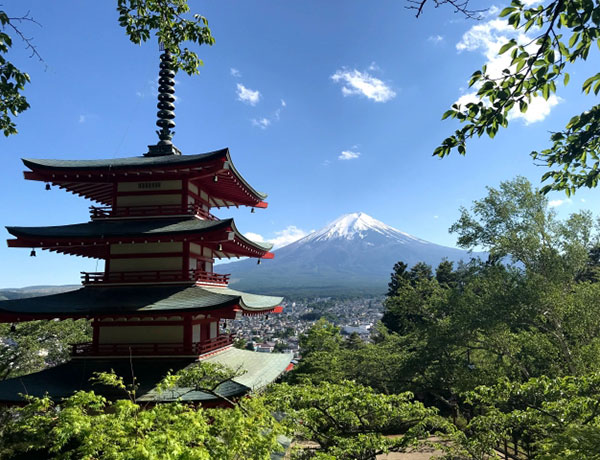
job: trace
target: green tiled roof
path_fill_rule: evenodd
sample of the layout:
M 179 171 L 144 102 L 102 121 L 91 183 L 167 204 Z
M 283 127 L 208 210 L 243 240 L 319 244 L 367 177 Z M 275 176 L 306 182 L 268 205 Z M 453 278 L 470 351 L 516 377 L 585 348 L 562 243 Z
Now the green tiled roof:
M 113 370 L 127 382 L 131 380 L 132 369 L 139 387 L 137 392 L 139 401 L 164 402 L 180 399 L 191 401 L 216 401 L 215 396 L 203 392 L 181 389 L 160 393 L 155 390 L 156 386 L 169 371 L 176 372 L 194 364 L 196 360 L 192 358 L 114 358 L 109 359 L 97 358 L 93 359 L 75 359 L 61 365 L 44 370 L 40 372 L 0 382 L 0 402 L 23 402 L 19 394 L 27 394 L 40 397 L 48 393 L 54 400 L 67 397 L 79 390 L 92 390 L 111 399 L 126 397 L 124 393 L 114 388 L 92 385 L 89 380 L 96 372 L 109 372 Z M 217 362 L 247 372 L 243 375 L 223 384 L 216 389 L 217 393 L 229 398 L 241 396 L 251 391 L 260 390 L 273 381 L 286 369 L 293 356 L 289 354 L 278 354 L 260 353 L 229 348 L 204 359 L 208 362 Z
M 293 358 L 293 354 L 273 353 L 262 353 L 239 349 L 232 347 L 203 359 L 202 362 L 218 363 L 229 367 L 235 370 L 240 370 L 243 374 L 218 388 L 217 392 L 227 397 L 236 396 L 241 388 L 245 389 L 244 393 L 251 391 L 260 391 L 279 377 L 285 370 Z M 180 399 L 197 401 L 206 399 L 205 393 L 182 388 L 160 394 L 154 390 L 138 398 L 142 401 L 165 401 Z
M 145 220 L 139 219 L 117 220 L 97 220 L 84 223 L 56 226 L 24 227 L 8 226 L 7 230 L 13 235 L 19 237 L 82 238 L 95 237 L 142 236 L 153 236 L 208 231 L 230 226 L 233 219 L 215 221 L 209 220 L 202 220 L 191 217 L 169 219 L 153 219 Z
M 22 159 L 23 163 L 29 168 L 33 170 L 43 169 L 54 170 L 62 170 L 66 169 L 81 170 L 93 170 L 105 168 L 116 169 L 138 169 L 141 167 L 148 167 L 170 165 L 183 165 L 200 161 L 205 161 L 224 156 L 228 154 L 228 149 L 224 148 L 216 151 L 201 154 L 189 155 L 171 155 L 148 157 L 142 156 L 110 159 L 78 160 L 40 159 Z
M 35 171 L 43 170 L 50 171 L 66 171 L 71 170 L 75 171 L 84 170 L 106 170 L 112 172 L 123 170 L 132 170 L 165 166 L 184 166 L 204 161 L 208 161 L 222 157 L 225 157 L 229 165 L 231 172 L 257 197 L 262 200 L 266 199 L 267 195 L 254 189 L 241 175 L 234 166 L 230 156 L 228 147 L 215 151 L 201 154 L 189 155 L 171 155 L 148 157 L 143 156 L 111 159 L 81 160 L 33 159 L 22 159 L 25 166 Z
M 118 287 L 85 287 L 78 290 L 46 296 L 0 301 L 0 316 L 36 315 L 64 317 L 81 317 L 108 314 L 126 314 L 188 311 L 220 308 L 232 305 L 239 305 L 246 310 L 251 311 L 267 310 L 277 306 L 284 300 L 280 297 L 264 296 L 244 293 L 226 288 L 210 288 L 198 286 L 122 286 Z
M 9 233 L 17 237 L 30 238 L 101 238 L 157 236 L 165 236 L 190 233 L 197 234 L 226 227 L 231 227 L 239 239 L 264 251 L 269 251 L 273 245 L 265 242 L 253 242 L 242 235 L 237 229 L 233 219 L 217 220 L 203 220 L 192 217 L 169 219 L 134 219 L 112 220 L 96 220 L 84 223 L 56 226 L 32 227 L 22 227 L 10 226 L 6 227 Z

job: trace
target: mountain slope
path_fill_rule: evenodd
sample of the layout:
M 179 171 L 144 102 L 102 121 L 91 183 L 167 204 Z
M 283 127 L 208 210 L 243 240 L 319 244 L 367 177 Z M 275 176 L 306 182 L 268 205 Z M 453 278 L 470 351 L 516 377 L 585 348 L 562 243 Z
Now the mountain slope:
M 236 288 L 259 292 L 310 292 L 322 294 L 357 293 L 361 292 L 384 293 L 394 264 L 400 260 L 411 266 L 421 261 L 435 267 L 445 258 L 451 261 L 468 260 L 472 257 L 466 251 L 434 244 L 397 230 L 363 213 L 345 214 L 325 227 L 295 242 L 275 251 L 275 259 L 263 261 L 261 265 L 257 265 L 254 259 L 216 266 L 219 273 L 232 273 L 231 286 Z

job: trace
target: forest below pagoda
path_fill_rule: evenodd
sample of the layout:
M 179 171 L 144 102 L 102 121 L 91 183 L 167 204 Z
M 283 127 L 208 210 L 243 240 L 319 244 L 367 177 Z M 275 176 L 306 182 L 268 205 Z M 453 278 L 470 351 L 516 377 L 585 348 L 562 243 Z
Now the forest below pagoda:
M 301 339 L 301 361 L 292 371 L 262 394 L 234 402 L 231 409 L 205 409 L 181 402 L 149 406 L 137 401 L 135 376 L 98 375 L 98 384 L 114 386 L 124 397 L 112 402 L 92 392 L 79 392 L 63 401 L 29 397 L 22 408 L 2 408 L 0 428 L 0 458 L 221 459 L 266 459 L 283 450 L 281 434 L 292 440 L 291 459 L 373 459 L 380 453 L 417 450 L 431 444 L 449 459 L 517 458 L 522 459 L 599 459 L 600 445 L 600 221 L 589 212 L 574 213 L 562 221 L 548 205 L 548 200 L 521 177 L 489 189 L 487 195 L 461 211 L 461 217 L 451 228 L 461 247 L 486 250 L 489 258 L 458 266 L 446 261 L 434 268 L 421 263 L 408 268 L 401 260 L 393 268 L 382 321 L 367 343 L 354 335 L 343 337 L 339 328 L 321 318 Z M 14 377 L 66 360 L 69 342 L 83 340 L 89 332 L 85 321 L 0 325 L 0 378 Z M 175 386 L 218 393 L 218 385 L 237 375 L 234 369 L 204 364 L 167 377 L 160 386 L 163 392 Z

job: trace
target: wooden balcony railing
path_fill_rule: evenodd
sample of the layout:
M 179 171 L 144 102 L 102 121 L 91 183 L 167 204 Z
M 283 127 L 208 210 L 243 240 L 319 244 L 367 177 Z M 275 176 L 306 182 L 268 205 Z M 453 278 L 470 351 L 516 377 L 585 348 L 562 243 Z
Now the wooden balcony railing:
M 198 205 L 190 204 L 186 206 L 174 205 L 129 206 L 121 207 L 102 207 L 90 206 L 90 214 L 92 219 L 113 218 L 148 217 L 164 216 L 183 215 L 196 215 L 206 220 L 220 220 L 215 216 Z
M 130 343 L 98 344 L 94 346 L 92 342 L 73 344 L 71 350 L 71 356 L 161 356 L 202 355 L 228 346 L 232 344 L 234 338 L 233 334 L 226 334 L 200 342 L 192 343 L 190 347 L 186 347 L 181 343 Z
M 186 282 L 193 282 L 200 284 L 226 286 L 229 281 L 230 274 L 219 274 L 193 269 L 188 271 L 174 270 L 158 270 L 138 271 L 116 272 L 81 272 L 82 284 L 87 285 L 93 285 L 111 283 L 118 284 L 135 283 Z

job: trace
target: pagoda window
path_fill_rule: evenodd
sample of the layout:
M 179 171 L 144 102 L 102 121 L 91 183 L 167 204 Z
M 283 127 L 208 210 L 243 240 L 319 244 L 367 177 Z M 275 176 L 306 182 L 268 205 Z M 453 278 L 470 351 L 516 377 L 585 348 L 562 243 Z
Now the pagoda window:
M 218 322 L 216 321 L 212 322 L 210 324 L 209 334 L 210 334 L 209 338 L 212 338 L 210 339 L 217 337 L 218 333 Z
M 192 339 L 194 343 L 200 342 L 201 340 L 201 324 L 194 324 L 192 328 Z

